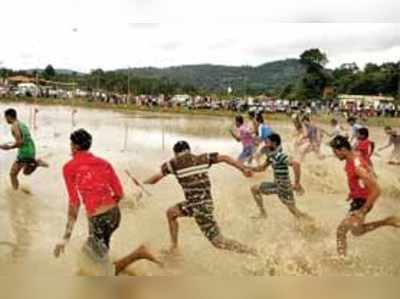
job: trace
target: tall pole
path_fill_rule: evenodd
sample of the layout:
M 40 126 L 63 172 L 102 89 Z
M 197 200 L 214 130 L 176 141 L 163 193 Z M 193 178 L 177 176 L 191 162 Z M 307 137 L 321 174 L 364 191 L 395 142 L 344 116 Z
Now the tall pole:
M 397 69 L 398 77 L 398 91 L 397 95 L 399 102 L 400 100 L 400 59 L 398 62 L 398 71 Z
M 130 68 L 128 65 L 127 85 L 127 104 L 131 103 L 130 102 Z

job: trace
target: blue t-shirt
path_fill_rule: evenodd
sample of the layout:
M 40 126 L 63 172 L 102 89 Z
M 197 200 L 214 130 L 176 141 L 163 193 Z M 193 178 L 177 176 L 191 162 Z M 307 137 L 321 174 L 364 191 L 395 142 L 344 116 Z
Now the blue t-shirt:
M 258 135 L 261 140 L 265 140 L 273 133 L 271 127 L 266 124 L 262 124 L 259 126 L 259 130 Z

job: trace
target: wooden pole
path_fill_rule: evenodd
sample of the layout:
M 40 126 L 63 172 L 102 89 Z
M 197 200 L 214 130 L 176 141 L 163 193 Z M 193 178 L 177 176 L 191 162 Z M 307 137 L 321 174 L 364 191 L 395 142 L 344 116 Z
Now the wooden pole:
M 124 138 L 124 142 L 123 151 L 127 151 L 127 149 L 128 143 L 127 145 L 128 139 L 128 132 L 129 130 L 128 125 L 129 124 L 125 123 L 125 129 Z

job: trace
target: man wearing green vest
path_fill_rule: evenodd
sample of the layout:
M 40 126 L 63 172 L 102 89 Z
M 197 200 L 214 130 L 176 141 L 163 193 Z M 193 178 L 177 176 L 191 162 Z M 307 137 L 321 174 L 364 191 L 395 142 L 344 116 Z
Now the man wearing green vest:
M 22 169 L 25 175 L 29 175 L 33 173 L 38 167 L 48 167 L 47 163 L 39 159 L 36 159 L 36 152 L 35 145 L 28 128 L 25 124 L 19 121 L 18 122 L 17 113 L 15 109 L 9 109 L 5 111 L 5 118 L 7 122 L 11 127 L 11 131 L 15 141 L 14 143 L 0 145 L 0 149 L 9 150 L 18 149 L 17 159 L 14 163 L 11 169 L 10 174 L 11 182 L 14 189 L 18 191 L 19 185 L 18 176 Z

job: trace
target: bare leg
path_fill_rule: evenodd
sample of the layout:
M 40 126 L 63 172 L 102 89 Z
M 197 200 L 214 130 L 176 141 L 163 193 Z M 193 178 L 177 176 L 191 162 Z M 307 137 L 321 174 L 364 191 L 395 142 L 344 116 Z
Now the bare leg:
M 171 246 L 170 251 L 175 253 L 178 249 L 178 239 L 179 229 L 178 218 L 183 216 L 181 212 L 177 206 L 175 206 L 167 210 L 167 216 L 171 241 Z
M 11 168 L 10 175 L 11 183 L 15 191 L 19 189 L 19 185 L 18 176 L 22 169 L 23 169 L 24 165 L 23 163 L 14 162 L 14 163 Z
M 343 257 L 347 255 L 347 233 L 349 232 L 350 228 L 347 220 L 344 220 L 341 225 L 340 224 L 337 230 L 337 251 L 339 255 L 339 256 Z
M 118 275 L 123 271 L 129 266 L 135 262 L 141 260 L 147 260 L 152 262 L 160 266 L 160 267 L 164 267 L 163 266 L 162 262 L 157 259 L 149 250 L 146 246 L 142 245 L 133 252 L 127 256 L 119 260 L 114 263 L 115 267 L 115 274 Z
M 381 227 L 390 226 L 400 228 L 400 218 L 392 216 L 380 221 L 372 222 L 368 223 L 364 223 L 365 215 L 354 214 L 349 216 L 342 222 L 338 228 L 337 233 L 337 242 L 338 254 L 341 256 L 346 256 L 347 252 L 347 234 L 350 230 L 354 236 L 361 236 L 365 234 L 373 231 Z
M 234 240 L 224 238 L 221 234 L 211 241 L 214 246 L 219 249 L 231 251 L 241 254 L 247 254 L 255 256 L 257 256 L 257 251 L 253 248 L 249 247 Z
M 265 209 L 263 200 L 262 195 L 262 194 L 260 191 L 260 187 L 259 185 L 255 185 L 251 187 L 251 191 L 254 199 L 257 205 L 260 210 L 260 214 L 259 218 L 267 218 L 267 213 Z
M 295 216 L 297 219 L 304 220 L 308 220 L 313 221 L 313 218 L 307 214 L 299 210 L 295 204 L 294 203 L 292 204 L 286 204 L 287 207 L 291 214 Z
M 37 166 L 39 167 L 48 168 L 49 166 L 49 164 L 45 161 L 41 159 L 37 159 Z
M 398 228 L 400 228 L 400 219 L 396 217 L 392 216 L 380 221 L 378 221 L 367 223 L 363 223 L 355 227 L 352 231 L 353 235 L 357 236 L 361 236 L 365 234 L 373 231 L 379 228 L 386 226 L 390 226 Z

